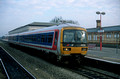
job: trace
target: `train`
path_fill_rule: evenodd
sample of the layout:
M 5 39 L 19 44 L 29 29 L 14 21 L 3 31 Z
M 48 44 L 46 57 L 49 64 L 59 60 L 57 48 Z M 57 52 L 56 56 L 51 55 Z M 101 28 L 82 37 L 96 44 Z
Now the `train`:
M 24 32 L 10 35 L 7 36 L 5 40 L 6 40 L 10 43 L 11 43 L 24 46 L 27 47 L 33 48 L 36 49 L 43 51 L 49 55 L 56 58 L 56 61 L 61 61 L 65 59 L 74 59 L 76 61 L 80 62 L 84 57 L 87 53 L 88 48 L 87 39 L 87 30 L 85 28 L 78 26 L 80 25 L 70 24 L 59 24 L 61 25 L 56 25 L 48 27 L 35 30 L 31 31 Z

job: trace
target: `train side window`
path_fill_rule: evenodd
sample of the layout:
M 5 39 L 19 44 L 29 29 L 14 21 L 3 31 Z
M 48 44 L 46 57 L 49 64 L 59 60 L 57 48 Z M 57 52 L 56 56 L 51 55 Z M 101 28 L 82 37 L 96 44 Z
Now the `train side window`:
M 53 38 L 53 34 L 48 34 L 47 41 L 48 39 L 48 43 L 52 43 Z
M 58 32 L 55 32 L 55 40 L 54 45 L 58 45 L 57 44 Z
M 34 35 L 32 35 L 32 42 L 34 42 L 35 44 L 36 40 L 36 34 Z
M 41 42 L 45 42 L 45 35 L 43 35 L 45 34 L 41 35 Z
M 40 43 L 41 39 L 40 41 L 41 38 L 41 35 L 39 34 L 37 35 L 36 36 L 36 42 Z

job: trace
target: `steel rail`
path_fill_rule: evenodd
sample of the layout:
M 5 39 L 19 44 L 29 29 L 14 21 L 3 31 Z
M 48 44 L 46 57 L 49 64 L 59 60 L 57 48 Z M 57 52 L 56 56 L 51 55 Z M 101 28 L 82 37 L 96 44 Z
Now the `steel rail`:
M 7 52 L 4 48 L 0 46 L 0 48 L 2 48 L 6 53 L 8 55 L 19 65 L 24 72 L 28 72 L 26 73 L 28 74 L 33 78 L 31 79 L 36 79 L 32 74 L 21 65 L 18 61 Z
M 10 79 L 10 78 L 6 69 L 3 63 L 1 57 L 0 59 L 0 63 L 1 63 L 6 75 L 8 79 Z
M 119 79 L 120 77 L 119 75 L 106 71 L 100 69 L 94 68 L 87 66 L 73 67 L 74 66 L 70 67 L 64 67 L 64 68 L 76 73 L 77 73 L 86 77 L 90 79 L 107 79 L 105 78 L 110 79 Z M 112 75 L 111 76 L 111 74 L 112 74 Z

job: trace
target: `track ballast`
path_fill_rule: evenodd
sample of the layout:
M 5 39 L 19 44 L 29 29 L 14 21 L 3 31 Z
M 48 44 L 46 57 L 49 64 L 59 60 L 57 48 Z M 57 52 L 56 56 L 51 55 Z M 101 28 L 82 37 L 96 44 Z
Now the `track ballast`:
M 11 79 L 37 79 L 29 72 L 18 62 L 10 55 L 8 54 L 6 50 L 1 47 L 0 48 L 0 58 L 1 58 L 7 72 L 10 78 Z

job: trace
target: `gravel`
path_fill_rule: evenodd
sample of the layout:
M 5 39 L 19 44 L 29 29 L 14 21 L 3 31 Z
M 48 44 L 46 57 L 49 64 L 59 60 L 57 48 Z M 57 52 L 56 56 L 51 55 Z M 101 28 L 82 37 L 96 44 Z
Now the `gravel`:
M 21 66 L 22 65 L 32 74 L 38 79 L 89 79 L 85 77 L 69 70 L 65 69 L 64 68 L 53 64 L 45 60 L 39 56 L 39 52 L 40 53 L 42 52 L 33 49 L 21 47 L 17 46 L 19 47 L 17 49 L 16 46 L 14 48 L 8 45 L 7 43 L 3 42 L 0 41 L 0 46 L 4 47 L 19 63 L 20 61 Z

